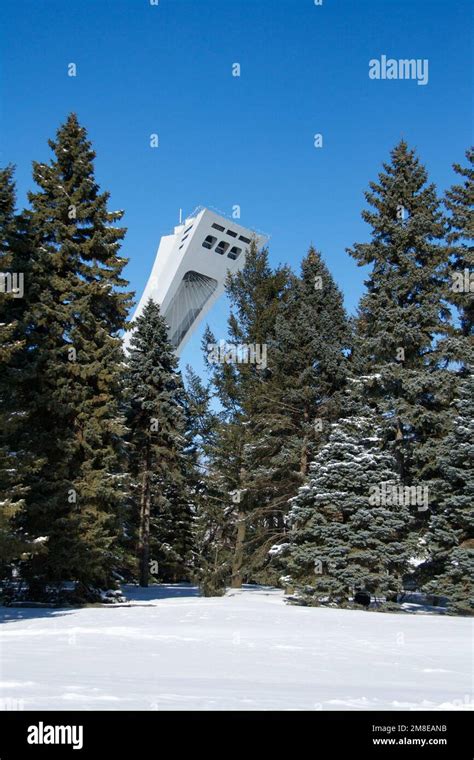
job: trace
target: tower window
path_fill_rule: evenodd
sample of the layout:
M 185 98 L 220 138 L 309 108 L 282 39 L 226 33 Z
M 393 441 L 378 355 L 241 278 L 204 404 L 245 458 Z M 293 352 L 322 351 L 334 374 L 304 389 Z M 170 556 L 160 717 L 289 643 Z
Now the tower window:
M 224 241 L 220 241 L 215 250 L 218 254 L 222 255 L 226 252 L 229 247 L 229 243 L 227 243 Z
M 221 232 L 224 232 L 225 229 L 226 228 L 216 223 L 213 223 L 212 226 L 215 230 L 216 229 Z
M 239 257 L 242 251 L 242 249 L 235 246 L 233 246 L 227 255 L 229 259 L 235 260 Z
M 243 241 L 244 243 L 249 244 L 251 243 L 251 240 L 248 238 L 244 236 L 240 235 L 239 238 L 239 240 Z
M 227 232 L 227 234 L 235 238 L 236 236 L 237 238 L 237 232 L 236 232 L 232 230 L 228 229 Z
M 202 246 L 210 250 L 214 245 L 217 241 L 217 238 L 210 235 L 207 235 L 205 239 L 202 244 Z

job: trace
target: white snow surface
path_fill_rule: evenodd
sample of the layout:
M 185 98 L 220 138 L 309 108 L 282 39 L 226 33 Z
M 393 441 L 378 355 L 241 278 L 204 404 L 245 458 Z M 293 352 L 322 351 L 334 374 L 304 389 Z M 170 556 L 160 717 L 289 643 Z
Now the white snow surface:
M 28 608 L 0 608 L 0 707 L 24 709 L 177 710 L 263 710 L 472 709 L 472 620 L 468 618 L 300 607 L 286 605 L 281 590 L 248 586 L 219 598 L 201 598 L 196 588 L 183 584 L 154 586 L 147 589 L 124 586 L 127 603 L 78 609 Z

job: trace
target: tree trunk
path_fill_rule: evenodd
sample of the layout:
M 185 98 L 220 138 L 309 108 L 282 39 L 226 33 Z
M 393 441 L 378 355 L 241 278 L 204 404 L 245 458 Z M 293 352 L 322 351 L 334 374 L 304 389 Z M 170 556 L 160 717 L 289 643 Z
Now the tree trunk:
M 150 509 L 151 505 L 150 484 L 150 473 L 149 469 L 150 463 L 150 458 L 149 447 L 147 446 L 145 465 L 143 473 L 140 506 L 139 535 L 138 552 L 139 580 L 140 586 L 147 587 L 149 579 L 149 548 L 150 526 Z
M 237 534 L 233 560 L 232 567 L 231 588 L 241 588 L 243 579 L 242 576 L 242 569 L 244 553 L 244 546 L 246 531 L 245 511 L 238 511 L 237 528 Z
M 308 469 L 308 437 L 305 432 L 300 458 L 300 474 L 306 477 Z M 304 413 L 304 417 L 305 427 L 306 427 L 309 417 L 307 408 L 305 408 Z

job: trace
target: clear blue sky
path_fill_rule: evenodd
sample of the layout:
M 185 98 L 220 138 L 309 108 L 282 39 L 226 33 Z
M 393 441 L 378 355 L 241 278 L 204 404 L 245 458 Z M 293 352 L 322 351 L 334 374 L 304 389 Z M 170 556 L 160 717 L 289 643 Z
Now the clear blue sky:
M 472 3 L 468 0 L 323 0 L 323 6 L 314 6 L 314 0 L 162 0 L 155 7 L 147 0 L 2 0 L 0 12 L 1 42 L 1 164 L 16 163 L 19 203 L 24 204 L 31 181 L 31 160 L 49 160 L 47 142 L 70 111 L 76 111 L 97 152 L 96 175 L 103 189 L 111 190 L 111 208 L 125 208 L 128 232 L 122 253 L 131 259 L 126 274 L 138 296 L 148 277 L 160 237 L 177 223 L 179 207 L 190 213 L 199 203 L 230 212 L 235 203 L 242 207 L 241 223 L 269 232 L 271 263 L 286 262 L 297 268 L 310 243 L 320 249 L 344 293 L 348 310 L 353 312 L 363 289 L 363 273 L 345 253 L 345 248 L 368 238 L 369 230 L 360 218 L 367 183 L 375 177 L 393 145 L 403 136 L 419 152 L 440 192 L 453 182 L 452 161 L 461 161 L 472 139 Z M 384 54 L 391 58 L 429 58 L 429 83 L 422 87 L 415 81 L 375 81 L 368 78 L 368 61 Z M 217 336 L 223 338 L 228 305 L 222 300 L 208 318 Z M 200 370 L 200 329 L 189 342 L 183 358 Z M 154 151 L 149 145 L 150 133 L 159 133 L 160 147 Z M 313 134 L 323 133 L 324 148 L 313 148 Z M 67 64 L 77 64 L 77 78 L 67 77 Z M 241 63 L 241 78 L 232 77 L 232 63 Z

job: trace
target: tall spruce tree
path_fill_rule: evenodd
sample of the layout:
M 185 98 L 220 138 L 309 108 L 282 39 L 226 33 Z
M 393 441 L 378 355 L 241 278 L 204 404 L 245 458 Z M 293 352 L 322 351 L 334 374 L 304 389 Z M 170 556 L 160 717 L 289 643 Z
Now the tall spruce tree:
M 361 398 L 356 404 L 353 392 L 346 396 L 345 416 L 332 425 L 328 441 L 319 451 L 310 466 L 309 479 L 292 500 L 288 520 L 290 527 L 288 543 L 274 546 L 273 551 L 277 563 L 284 573 L 282 582 L 295 593 L 294 601 L 304 604 L 335 604 L 346 606 L 357 590 L 365 590 L 379 597 L 394 598 L 402 588 L 402 580 L 409 567 L 410 551 L 408 537 L 412 516 L 403 494 L 399 495 L 400 481 L 396 471 L 396 462 L 390 452 L 382 449 L 381 425 L 376 413 Z M 353 381 L 356 387 L 362 383 Z
M 349 328 L 344 309 L 342 296 L 320 254 L 312 246 L 301 264 L 301 276 L 292 278 L 292 284 L 279 308 L 272 337 L 268 346 L 268 379 L 255 399 L 255 410 L 249 422 L 250 445 L 246 448 L 246 469 L 250 475 L 247 487 L 249 493 L 259 505 L 258 514 L 261 519 L 252 528 L 257 551 L 251 565 L 265 567 L 268 562 L 268 548 L 278 540 L 285 540 L 288 503 L 307 476 L 309 463 L 327 439 L 330 423 L 338 417 L 340 392 L 344 385 L 347 361 L 344 353 L 349 347 Z M 268 577 L 261 576 L 266 581 L 274 580 L 271 567 L 266 569 Z
M 274 331 L 279 305 L 288 288 L 289 270 L 284 266 L 273 271 L 268 262 L 267 249 L 258 250 L 253 243 L 247 253 L 244 267 L 227 279 L 227 291 L 231 304 L 231 315 L 229 319 L 227 338 L 217 340 L 209 331 L 205 336 L 205 348 L 219 346 L 219 360 L 215 364 L 212 349 L 207 353 L 217 399 L 222 407 L 221 418 L 214 455 L 214 462 L 222 480 L 222 507 L 233 527 L 234 533 L 230 582 L 233 587 L 240 587 L 245 578 L 255 578 L 249 559 L 255 552 L 260 539 L 254 540 L 254 523 L 259 520 L 260 504 L 248 487 L 253 474 L 246 469 L 244 459 L 251 443 L 250 422 L 258 407 L 260 395 L 265 393 L 269 373 L 264 365 L 267 348 Z M 260 352 L 258 364 L 256 352 Z
M 191 427 L 190 431 L 194 446 L 196 473 L 194 481 L 194 493 L 196 501 L 196 514 L 193 526 L 195 559 L 193 576 L 204 596 L 217 596 L 225 593 L 226 583 L 230 575 L 231 535 L 230 525 L 222 497 L 224 482 L 214 455 L 220 450 L 217 445 L 220 422 L 218 413 L 211 408 L 212 390 L 188 365 L 186 369 L 186 388 L 189 401 Z
M 446 193 L 445 205 L 449 213 L 447 220 L 450 258 L 446 266 L 449 283 L 448 300 L 457 309 L 458 319 L 443 343 L 456 371 L 457 385 L 456 399 L 451 406 L 451 427 L 437 449 L 438 471 L 432 481 L 431 488 L 435 496 L 435 502 L 426 539 L 427 560 L 419 569 L 419 577 L 428 592 L 448 597 L 449 610 L 456 613 L 472 614 L 474 607 L 472 581 L 474 566 L 474 522 L 472 468 L 472 436 L 473 390 L 472 369 L 474 362 L 474 298 L 471 285 L 474 260 L 474 172 L 473 167 L 474 151 L 471 147 L 466 153 L 468 164 L 466 168 L 454 163 L 454 170 L 464 182 L 452 186 Z
M 474 263 L 474 150 L 472 146 L 466 153 L 468 164 L 465 168 L 459 164 L 454 164 L 454 169 L 462 181 L 462 184 L 455 184 L 446 192 L 445 205 L 449 213 L 448 222 L 449 231 L 447 238 L 451 245 L 452 259 L 450 263 L 452 279 L 450 293 L 450 300 L 458 307 L 460 314 L 461 333 L 464 338 L 472 336 L 474 328 L 474 285 L 471 285 L 473 275 Z M 461 361 L 467 357 L 462 349 L 459 357 Z
M 49 144 L 54 156 L 49 164 L 33 162 L 33 177 L 40 189 L 29 195 L 31 206 L 30 222 L 34 243 L 31 279 L 26 306 L 27 342 L 23 357 L 24 369 L 20 391 L 28 420 L 25 434 L 45 464 L 27 477 L 25 529 L 47 537 L 48 553 L 30 560 L 24 570 L 33 596 L 43 594 L 46 584 L 74 580 L 81 584 L 83 595 L 95 597 L 98 588 L 112 584 L 124 496 L 122 468 L 122 450 L 123 420 L 120 413 L 121 376 L 123 359 L 120 332 L 125 326 L 130 300 L 122 274 L 126 260 L 118 254 L 126 230 L 115 226 L 124 213 L 108 211 L 109 193 L 100 192 L 94 176 L 94 152 L 75 114 L 71 114 Z
M 209 487 L 206 500 L 201 506 L 197 527 L 200 534 L 199 543 L 205 555 L 202 576 L 202 592 L 210 596 L 222 594 L 228 584 L 238 587 L 242 584 L 243 549 L 245 540 L 248 517 L 242 504 L 242 475 L 243 449 L 246 438 L 245 415 L 241 405 L 245 395 L 241 387 L 238 369 L 232 360 L 214 363 L 213 356 L 216 345 L 220 346 L 219 357 L 225 357 L 222 339 L 218 342 L 208 327 L 204 334 L 202 345 L 206 363 L 211 372 L 211 386 L 213 390 L 213 400 L 221 407 L 214 426 L 212 439 L 209 443 L 206 482 Z
M 140 585 L 148 586 L 151 561 L 158 564 L 156 572 L 163 581 L 189 580 L 192 557 L 192 496 L 190 480 L 192 474 L 187 456 L 190 441 L 187 437 L 188 407 L 185 391 L 177 366 L 177 358 L 168 338 L 167 326 L 157 304 L 150 299 L 135 323 L 135 329 L 131 337 L 128 360 L 127 385 L 129 444 L 129 467 L 133 508 L 137 533 L 138 570 Z
M 430 593 L 447 597 L 449 610 L 462 614 L 474 614 L 474 474 L 473 470 L 474 454 L 474 379 L 471 371 L 460 383 L 459 396 L 455 408 L 457 412 L 452 429 L 439 448 L 439 465 L 440 477 L 435 485 L 438 492 L 436 510 L 432 517 L 426 537 L 426 542 L 429 559 L 422 572 L 431 579 L 424 588 Z
M 25 280 L 27 286 L 29 271 L 29 240 L 25 216 L 15 213 L 15 199 L 14 170 L 12 165 L 0 170 L 0 578 L 11 576 L 11 563 L 26 552 L 32 552 L 36 546 L 20 527 L 20 516 L 24 508 L 26 489 L 23 478 L 24 469 L 32 470 L 39 465 L 32 452 L 26 448 L 21 436 L 21 422 L 24 415 L 17 394 L 17 378 L 16 361 L 25 343 L 25 326 L 23 321 Z
M 386 418 L 384 436 L 390 440 L 402 481 L 406 485 L 419 485 L 436 475 L 436 447 L 449 428 L 449 406 L 455 391 L 455 377 L 447 368 L 447 360 L 442 350 L 443 339 L 450 331 L 450 313 L 446 303 L 447 286 L 446 269 L 448 250 L 443 241 L 445 229 L 434 185 L 427 183 L 427 172 L 413 151 L 402 140 L 392 151 L 390 164 L 385 164 L 377 182 L 371 182 L 366 198 L 370 208 L 362 213 L 362 217 L 372 228 L 372 241 L 358 244 L 348 251 L 360 265 L 370 265 L 366 296 L 362 298 L 358 317 L 353 361 L 366 373 L 370 370 L 374 376 L 371 386 L 371 397 Z

